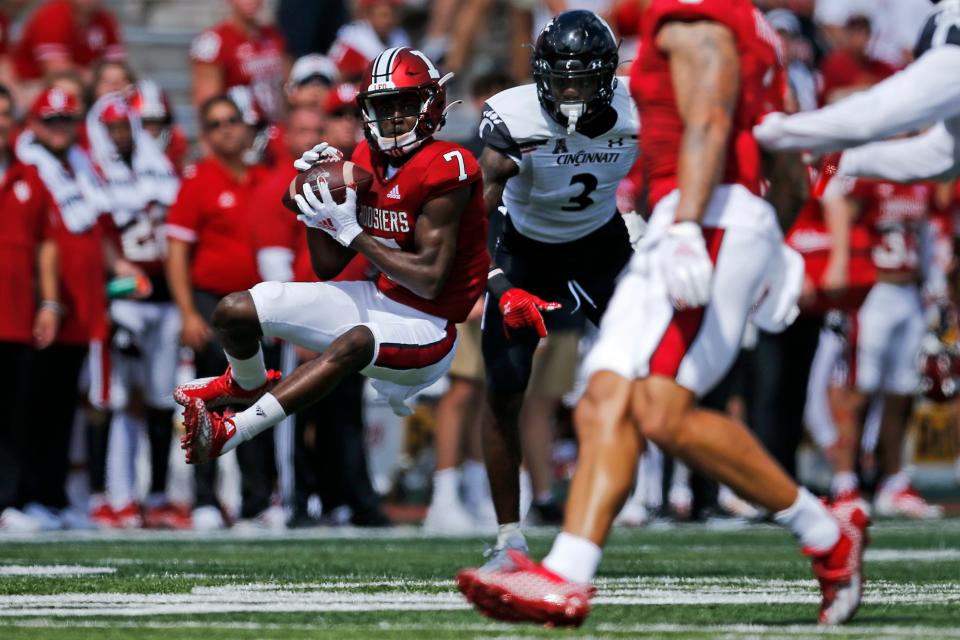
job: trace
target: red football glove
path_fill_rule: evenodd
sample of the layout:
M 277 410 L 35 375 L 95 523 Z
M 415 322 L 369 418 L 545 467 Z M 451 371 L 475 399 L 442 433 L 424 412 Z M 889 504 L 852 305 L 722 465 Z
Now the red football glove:
M 547 302 L 524 290 L 515 287 L 508 290 L 500 297 L 499 305 L 503 318 L 505 334 L 509 337 L 509 331 L 525 328 L 534 328 L 542 339 L 548 335 L 541 311 L 553 311 L 561 308 L 562 304 L 555 302 Z

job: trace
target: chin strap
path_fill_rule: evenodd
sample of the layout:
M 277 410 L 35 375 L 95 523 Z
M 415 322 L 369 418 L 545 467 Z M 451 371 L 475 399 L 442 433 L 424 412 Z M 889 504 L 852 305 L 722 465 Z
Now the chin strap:
M 577 123 L 584 111 L 584 106 L 582 102 L 580 103 L 561 103 L 559 106 L 559 112 L 567 118 L 567 134 L 571 135 L 575 132 Z

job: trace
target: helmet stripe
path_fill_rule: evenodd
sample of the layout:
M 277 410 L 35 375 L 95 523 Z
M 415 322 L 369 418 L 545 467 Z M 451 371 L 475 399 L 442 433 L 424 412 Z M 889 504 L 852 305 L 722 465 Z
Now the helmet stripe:
M 397 54 L 403 47 L 395 47 L 386 50 L 379 55 L 375 61 L 373 66 L 372 83 L 390 82 L 393 62 Z

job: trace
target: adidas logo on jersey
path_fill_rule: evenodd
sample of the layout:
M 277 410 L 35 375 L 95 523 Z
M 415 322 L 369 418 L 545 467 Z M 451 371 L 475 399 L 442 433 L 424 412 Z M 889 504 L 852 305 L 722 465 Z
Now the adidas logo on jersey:
M 390 199 L 400 200 L 401 196 L 399 190 L 399 185 L 394 185 L 392 189 L 388 193 L 386 197 Z

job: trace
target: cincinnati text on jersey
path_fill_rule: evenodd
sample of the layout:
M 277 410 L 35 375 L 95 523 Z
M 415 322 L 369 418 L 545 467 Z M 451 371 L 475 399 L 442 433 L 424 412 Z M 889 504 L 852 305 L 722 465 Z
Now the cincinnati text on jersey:
M 557 157 L 557 165 L 572 165 L 577 166 L 588 163 L 617 163 L 621 155 L 621 152 L 589 152 L 581 150 L 575 153 L 562 154 Z
M 361 205 L 358 212 L 358 221 L 364 228 L 392 233 L 407 233 L 410 229 L 407 212 L 400 212 L 372 207 L 365 205 Z

